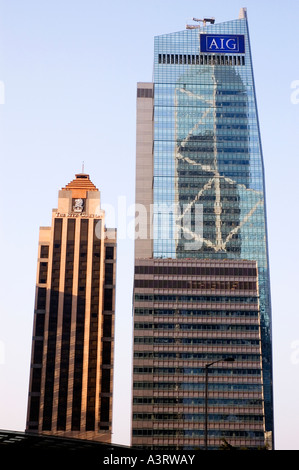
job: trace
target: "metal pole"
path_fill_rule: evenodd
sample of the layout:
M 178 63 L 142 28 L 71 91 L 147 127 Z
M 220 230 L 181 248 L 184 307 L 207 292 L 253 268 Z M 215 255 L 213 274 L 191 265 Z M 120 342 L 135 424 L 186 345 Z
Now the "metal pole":
M 205 368 L 205 450 L 209 449 L 208 448 L 208 365 L 206 365 Z
M 213 362 L 205 365 L 205 433 L 204 431 L 205 437 L 205 450 L 208 450 L 208 368 L 213 365 L 220 362 L 233 362 L 236 360 L 232 357 L 228 357 Z

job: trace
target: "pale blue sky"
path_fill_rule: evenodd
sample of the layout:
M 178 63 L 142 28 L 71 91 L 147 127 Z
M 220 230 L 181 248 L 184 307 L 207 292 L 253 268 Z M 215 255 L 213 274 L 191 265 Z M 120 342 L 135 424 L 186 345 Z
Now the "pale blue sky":
M 235 0 L 211 0 L 204 2 L 192 0 L 111 1 L 81 0 L 53 0 L 49 2 L 37 0 L 0 0 L 0 80 L 5 85 L 5 103 L 0 105 L 1 200 L 0 329 L 0 429 L 24 430 L 26 415 L 39 226 L 50 225 L 52 208 L 57 207 L 58 190 L 69 182 L 85 163 L 85 170 L 100 190 L 103 204 L 112 206 L 129 222 L 133 219 L 128 207 L 134 202 L 136 112 L 136 82 L 152 80 L 154 36 L 184 29 L 187 20 L 193 17 L 214 16 L 218 23 L 237 18 L 241 7 L 247 6 L 265 164 L 273 312 L 274 381 L 276 449 L 299 449 L 298 423 L 299 419 L 299 310 L 297 297 L 299 256 L 298 241 L 299 225 L 297 216 L 299 155 L 298 145 L 299 105 L 291 103 L 291 83 L 299 79 L 298 56 L 298 32 L 299 2 L 295 0 L 249 0 L 245 3 Z M 121 232 L 118 248 L 114 430 L 114 443 L 129 444 L 132 326 L 132 307 L 133 241 Z M 126 202 L 127 214 L 117 209 L 119 198 Z M 110 210 L 110 223 L 114 223 Z M 114 222 L 119 225 L 120 217 Z

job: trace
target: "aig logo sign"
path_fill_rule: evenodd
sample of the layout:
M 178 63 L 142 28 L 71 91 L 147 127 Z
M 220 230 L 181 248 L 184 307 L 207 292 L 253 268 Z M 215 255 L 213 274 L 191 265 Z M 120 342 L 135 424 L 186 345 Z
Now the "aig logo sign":
M 215 35 L 202 34 L 200 37 L 200 52 L 219 53 L 245 53 L 245 40 L 244 35 L 225 35 L 213 34 Z

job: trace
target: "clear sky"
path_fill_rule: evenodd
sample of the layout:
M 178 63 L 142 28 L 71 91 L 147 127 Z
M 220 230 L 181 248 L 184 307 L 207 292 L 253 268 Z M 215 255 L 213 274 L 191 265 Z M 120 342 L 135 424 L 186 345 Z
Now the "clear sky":
M 184 29 L 189 18 L 215 17 L 217 23 L 238 18 L 240 8 L 247 6 L 265 164 L 273 314 L 275 429 L 276 449 L 299 449 L 299 305 L 298 301 L 299 231 L 298 213 L 299 187 L 298 177 L 299 163 L 299 103 L 298 32 L 299 2 L 295 0 L 247 0 L 247 4 L 237 0 L 152 0 L 145 2 L 134 0 L 53 0 L 49 2 L 37 0 L 0 0 L 0 138 L 1 174 L 0 195 L 2 203 L 0 228 L 1 245 L 0 286 L 0 429 L 25 430 L 36 272 L 37 250 L 39 227 L 50 225 L 52 208 L 57 207 L 58 190 L 72 180 L 85 161 L 85 170 L 101 192 L 103 208 L 107 208 L 108 224 L 119 228 L 117 283 L 114 417 L 113 442 L 129 445 L 132 327 L 133 241 L 128 228 L 132 226 L 135 180 L 136 82 L 152 80 L 154 36 Z

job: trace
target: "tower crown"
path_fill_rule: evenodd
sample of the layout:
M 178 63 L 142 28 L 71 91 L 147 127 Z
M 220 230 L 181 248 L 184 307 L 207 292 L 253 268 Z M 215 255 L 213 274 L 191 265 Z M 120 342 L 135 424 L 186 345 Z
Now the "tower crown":
M 99 191 L 97 187 L 94 185 L 90 179 L 89 175 L 84 173 L 80 173 L 75 175 L 75 179 L 73 180 L 69 183 L 63 188 L 62 189 L 63 191 L 67 190 L 71 190 L 73 198 L 86 198 L 86 195 L 87 191 Z
M 75 179 L 74 179 L 59 191 L 58 204 L 58 213 L 63 214 L 72 214 L 76 213 L 78 215 L 82 214 L 87 215 L 93 215 L 93 216 L 102 214 L 100 207 L 100 191 L 92 182 L 88 174 L 83 172 L 75 175 Z

